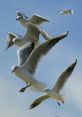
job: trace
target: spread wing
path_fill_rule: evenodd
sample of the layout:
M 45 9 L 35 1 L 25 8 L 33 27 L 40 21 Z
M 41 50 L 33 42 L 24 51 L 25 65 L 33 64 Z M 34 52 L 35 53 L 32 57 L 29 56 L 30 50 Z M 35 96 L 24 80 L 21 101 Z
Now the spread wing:
M 33 109 L 34 108 L 40 104 L 44 101 L 50 97 L 46 94 L 45 94 L 41 96 L 40 96 L 33 101 L 29 108 L 29 109 Z
M 60 76 L 57 81 L 54 87 L 53 88 L 54 91 L 59 92 L 63 87 L 68 79 L 71 75 L 76 65 L 77 61 L 77 60 L 69 66 Z
M 43 17 L 39 15 L 34 14 L 29 20 L 29 22 L 33 23 L 38 25 L 44 22 L 49 22 L 49 20 L 48 20 Z
M 22 67 L 33 74 L 35 71 L 38 63 L 40 59 L 41 57 L 42 59 L 42 56 L 46 55 L 51 48 L 57 43 L 61 40 L 65 38 L 68 34 L 68 32 L 66 32 L 58 36 L 53 38 L 53 39 L 47 41 L 42 44 L 41 44 L 36 47 L 35 48 L 31 53 L 27 60 L 26 61 L 22 66 Z
M 29 43 L 26 44 L 18 49 L 17 53 L 18 55 L 18 64 L 19 66 L 24 64 L 27 59 L 34 48 L 34 43 L 29 42 Z

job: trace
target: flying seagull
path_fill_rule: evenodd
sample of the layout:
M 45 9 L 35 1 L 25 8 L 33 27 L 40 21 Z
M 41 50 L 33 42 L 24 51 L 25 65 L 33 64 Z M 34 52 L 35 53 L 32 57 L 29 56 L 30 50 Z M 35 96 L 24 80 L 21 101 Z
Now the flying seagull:
M 71 9 L 67 9 L 69 10 L 62 10 L 57 13 L 60 15 L 67 15 L 68 14 L 73 15 L 73 10 Z
M 27 30 L 24 36 L 19 35 L 14 33 L 8 32 L 7 35 L 7 45 L 6 50 L 10 47 L 14 45 L 14 44 L 19 47 L 21 47 L 27 43 L 30 42 L 36 43 L 34 44 L 37 45 L 39 44 L 39 37 L 40 33 L 46 40 L 52 39 L 50 38 L 54 38 L 50 36 L 47 32 L 48 31 L 43 30 L 45 29 L 40 28 L 34 24 L 30 23 L 29 24 L 28 22 L 27 27 L 29 30 Z
M 21 23 L 23 27 L 27 28 L 27 23 L 30 22 L 34 24 L 40 25 L 41 24 L 44 22 L 48 22 L 50 21 L 41 16 L 36 14 L 33 14 L 31 18 L 29 18 L 23 13 L 19 11 L 16 12 L 17 17 L 16 20 L 17 20 Z
M 53 87 L 52 89 L 47 89 L 43 92 L 47 93 L 43 95 L 38 97 L 38 98 L 33 101 L 29 108 L 32 109 L 34 108 L 47 99 L 50 98 L 56 99 L 59 106 L 60 104 L 58 101 L 62 101 L 60 102 L 64 103 L 64 95 L 60 94 L 60 92 L 63 87 L 68 79 L 71 75 L 76 65 L 77 61 L 77 60 L 76 58 L 75 62 L 72 63 L 59 77 L 57 81 Z
M 53 38 L 53 39 L 47 41 L 35 47 L 27 59 L 23 65 L 15 66 L 12 67 L 12 73 L 13 73 L 18 77 L 24 81 L 27 85 L 28 88 L 28 83 L 30 84 L 29 86 L 34 89 L 34 88 L 39 91 L 43 91 L 45 88 L 45 84 L 37 80 L 33 77 L 33 73 L 34 74 L 37 67 L 38 61 L 39 63 L 40 58 L 42 58 L 42 56 L 46 55 L 51 48 L 57 43 L 61 40 L 65 38 L 68 34 L 68 32 L 66 32 L 62 34 Z M 21 59 L 20 57 L 22 56 L 17 57 L 20 59 Z M 26 90 L 26 87 L 25 88 Z
M 9 38 L 7 38 L 7 48 L 5 49 L 7 49 L 13 45 L 15 44 L 16 46 L 20 47 L 24 45 L 29 42 L 37 43 L 39 39 L 39 35 L 40 33 L 39 28 L 34 25 L 35 24 L 29 23 L 28 22 L 27 26 L 29 29 L 25 34 L 24 36 L 17 35 L 13 33 L 9 32 L 8 31 Z

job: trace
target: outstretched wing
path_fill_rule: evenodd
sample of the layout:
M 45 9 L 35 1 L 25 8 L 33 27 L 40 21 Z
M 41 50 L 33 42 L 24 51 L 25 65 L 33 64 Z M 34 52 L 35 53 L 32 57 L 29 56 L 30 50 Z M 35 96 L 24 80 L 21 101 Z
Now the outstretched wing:
M 47 41 L 42 44 L 38 45 L 40 46 L 35 47 L 35 48 L 30 55 L 26 61 L 22 66 L 23 68 L 24 66 L 24 70 L 25 69 L 33 74 L 35 71 L 38 63 L 41 57 L 47 54 L 50 49 L 57 43 L 61 40 L 65 38 L 68 34 L 68 32 L 66 32 L 58 36 L 53 38 L 53 39 Z
M 44 101 L 50 97 L 46 94 L 45 94 L 41 96 L 40 96 L 33 101 L 29 108 L 29 109 L 33 109 L 34 108 L 40 104 Z
M 28 42 L 28 43 L 18 49 L 17 53 L 18 57 L 18 64 L 19 66 L 24 64 L 27 59 L 34 48 L 34 43 Z
M 77 61 L 76 59 L 75 62 L 70 65 L 60 76 L 57 81 L 54 87 L 53 88 L 54 91 L 59 92 L 63 87 L 68 79 L 72 73 L 76 65 Z
M 49 20 L 48 20 L 43 17 L 39 15 L 34 14 L 29 20 L 29 22 L 39 25 L 44 22 L 49 22 Z

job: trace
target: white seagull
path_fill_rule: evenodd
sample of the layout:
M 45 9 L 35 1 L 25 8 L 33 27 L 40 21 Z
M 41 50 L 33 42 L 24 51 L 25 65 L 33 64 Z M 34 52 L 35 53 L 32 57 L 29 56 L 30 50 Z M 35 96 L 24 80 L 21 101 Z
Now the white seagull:
M 14 33 L 8 32 L 7 35 L 7 45 L 6 50 L 10 47 L 14 45 L 14 44 L 19 47 L 23 46 L 24 45 L 29 42 L 31 42 L 35 43 L 35 46 L 39 44 L 39 36 L 40 34 L 47 40 L 51 39 L 53 37 L 49 37 L 51 36 L 46 32 L 48 31 L 46 31 L 43 29 L 42 29 L 34 24 L 30 23 L 29 24 L 28 22 L 27 27 L 29 30 L 27 30 L 24 36 L 19 35 Z
M 73 15 L 73 10 L 71 9 L 67 9 L 69 10 L 62 10 L 57 13 L 60 15 L 67 15 L 68 14 Z
M 15 66 L 15 64 L 12 68 L 12 73 L 13 73 L 18 77 L 24 81 L 27 85 L 28 88 L 28 83 L 30 84 L 29 86 L 34 89 L 38 90 L 39 91 L 43 91 L 45 88 L 45 84 L 41 82 L 36 80 L 33 76 L 33 74 L 34 74 L 38 63 L 41 57 L 45 55 L 45 53 L 46 55 L 48 51 L 57 43 L 61 40 L 65 38 L 68 34 L 68 32 L 66 32 L 62 34 L 53 38 L 53 39 L 47 41 L 42 44 L 39 45 L 35 47 L 27 59 L 24 63 L 23 65 Z M 20 54 L 18 58 L 21 59 L 22 55 L 21 57 Z M 25 88 L 26 90 L 26 87 Z
M 58 101 L 62 101 L 60 102 L 64 103 L 64 96 L 66 95 L 60 94 L 60 92 L 61 90 L 70 76 L 72 73 L 76 65 L 77 61 L 76 59 L 75 62 L 72 63 L 59 77 L 57 81 L 53 87 L 52 89 L 45 89 L 47 90 L 43 91 L 47 93 L 43 95 L 38 97 L 38 98 L 34 100 L 30 106 L 30 108 L 28 109 L 30 109 L 34 108 L 47 99 L 51 98 L 56 99 L 59 106 L 60 104 Z
M 49 20 L 48 20 L 43 17 L 39 15 L 33 14 L 31 18 L 29 18 L 23 13 L 19 11 L 16 12 L 17 17 L 16 20 L 20 20 L 19 21 L 22 25 L 23 27 L 27 28 L 27 23 L 30 22 L 34 24 L 40 25 L 41 24 L 44 22 L 49 22 Z

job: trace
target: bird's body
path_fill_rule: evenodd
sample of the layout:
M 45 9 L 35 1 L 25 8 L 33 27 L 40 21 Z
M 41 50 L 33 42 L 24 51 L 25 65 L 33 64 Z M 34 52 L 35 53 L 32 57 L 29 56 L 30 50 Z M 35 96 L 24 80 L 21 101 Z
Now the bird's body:
M 56 100 L 63 101 L 64 101 L 64 99 L 62 95 L 58 93 L 51 89 L 47 89 L 49 90 L 46 90 L 47 95 L 52 98 Z

